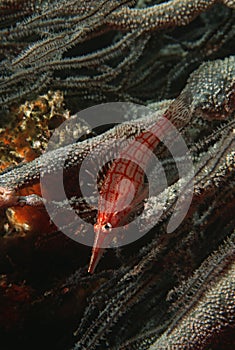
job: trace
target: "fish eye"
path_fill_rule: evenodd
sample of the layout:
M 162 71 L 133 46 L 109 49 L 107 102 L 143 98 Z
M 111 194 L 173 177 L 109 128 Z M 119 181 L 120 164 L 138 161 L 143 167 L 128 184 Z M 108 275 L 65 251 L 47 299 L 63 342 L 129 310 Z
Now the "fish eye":
M 111 223 L 106 223 L 104 226 L 105 231 L 106 230 L 110 230 L 112 227 Z

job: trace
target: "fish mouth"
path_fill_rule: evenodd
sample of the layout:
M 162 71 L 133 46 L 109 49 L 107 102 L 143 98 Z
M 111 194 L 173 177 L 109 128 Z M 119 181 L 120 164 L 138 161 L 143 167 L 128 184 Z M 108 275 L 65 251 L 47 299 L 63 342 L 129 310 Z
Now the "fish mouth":
M 113 237 L 113 236 L 110 232 L 106 230 L 104 231 L 103 227 L 97 227 L 96 225 L 95 230 L 95 237 L 93 246 L 92 251 L 92 253 L 89 265 L 88 270 L 89 273 L 93 274 L 97 265 L 106 249 L 106 248 L 103 247 L 109 247 L 112 241 Z

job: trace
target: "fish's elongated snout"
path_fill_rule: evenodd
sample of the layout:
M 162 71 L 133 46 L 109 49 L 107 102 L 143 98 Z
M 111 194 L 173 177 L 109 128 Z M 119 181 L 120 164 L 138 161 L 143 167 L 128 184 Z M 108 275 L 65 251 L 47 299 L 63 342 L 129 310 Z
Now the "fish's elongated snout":
M 89 265 L 88 270 L 89 273 L 93 274 L 96 267 L 102 256 L 105 251 L 105 247 L 108 247 L 111 242 L 112 238 L 112 235 L 111 235 L 109 230 L 105 229 L 104 226 L 97 225 L 96 224 L 94 228 L 95 234 L 95 238 L 92 250 L 92 253 Z
M 106 249 L 101 248 L 97 248 L 93 247 L 92 252 L 92 253 L 88 269 L 88 273 L 93 274 L 97 265 L 103 254 L 105 250 Z

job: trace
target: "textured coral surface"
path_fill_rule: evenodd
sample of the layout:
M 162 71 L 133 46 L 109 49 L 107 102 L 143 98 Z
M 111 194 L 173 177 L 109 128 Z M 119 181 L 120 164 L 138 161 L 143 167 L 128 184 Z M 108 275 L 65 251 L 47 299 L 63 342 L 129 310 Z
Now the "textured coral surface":
M 26 349 L 120 349 L 124 350 L 195 349 L 229 350 L 235 348 L 235 160 L 235 4 L 234 0 L 172 0 L 168 1 L 88 0 L 0 0 L 0 170 L 0 329 L 0 339 L 2 350 L 18 347 Z M 93 275 L 87 273 L 91 249 L 72 240 L 56 229 L 50 220 L 40 199 L 39 177 L 42 167 L 56 176 L 65 147 L 46 154 L 44 150 L 54 130 L 75 112 L 96 104 L 111 101 L 125 101 L 138 103 L 178 118 L 177 125 L 189 149 L 195 169 L 194 190 L 191 204 L 187 215 L 179 227 L 170 234 L 166 228 L 177 201 L 177 186 L 179 181 L 174 162 L 165 148 L 154 150 L 166 172 L 169 187 L 163 213 L 157 224 L 141 239 L 120 249 L 108 249 Z M 85 204 L 76 185 L 77 171 L 88 152 L 104 147 L 104 142 L 122 137 L 127 141 L 155 122 L 151 119 L 143 118 L 105 130 L 99 136 L 81 123 L 76 127 L 87 132 L 87 138 L 67 147 L 68 155 L 64 170 L 64 177 L 70 205 L 84 219 L 94 224 L 98 212 Z M 161 193 L 143 205 L 147 211 L 141 223 L 144 228 L 150 226 L 164 200 Z M 56 209 L 58 217 L 64 204 L 58 201 Z M 80 226 L 76 231 L 87 234 Z

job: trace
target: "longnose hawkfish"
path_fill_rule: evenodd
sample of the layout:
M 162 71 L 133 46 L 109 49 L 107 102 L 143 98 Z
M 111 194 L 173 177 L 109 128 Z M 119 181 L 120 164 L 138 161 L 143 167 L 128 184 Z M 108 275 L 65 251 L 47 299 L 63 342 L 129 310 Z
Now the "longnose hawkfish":
M 181 132 L 191 124 L 192 118 L 200 116 L 209 120 L 218 119 L 224 119 L 235 110 L 235 57 L 231 56 L 222 60 L 217 60 L 202 64 L 196 71 L 191 74 L 185 87 L 179 95 L 162 114 L 164 118 L 152 118 L 151 122 L 142 119 L 141 126 L 137 122 L 120 124 L 102 134 L 87 140 L 62 147 L 44 154 L 31 162 L 22 164 L 12 169 L 6 169 L 0 176 L 0 207 L 22 206 L 26 205 L 34 207 L 44 206 L 45 199 L 37 195 L 22 196 L 21 190 L 40 182 L 40 176 L 47 171 L 52 175 L 57 173 L 61 168 L 61 160 L 66 154 L 66 161 L 64 165 L 64 171 L 65 181 L 71 181 L 71 174 L 78 170 L 86 156 L 107 141 L 111 142 L 115 138 L 123 138 L 129 140 L 120 150 L 104 176 L 100 191 L 97 220 L 93 215 L 95 237 L 88 271 L 92 274 L 104 251 L 104 247 L 109 246 L 109 239 L 114 228 L 120 228 L 128 223 L 130 217 L 146 196 L 145 185 L 145 174 L 144 170 L 150 160 L 148 153 L 142 153 L 144 148 L 151 152 L 157 149 L 161 138 L 169 132 L 169 122 Z M 76 196 L 80 198 L 81 192 Z
M 227 59 L 214 61 L 213 65 L 210 63 L 203 63 L 189 78 L 186 86 L 178 97 L 173 101 L 165 112 L 162 118 L 147 130 L 141 133 L 128 145 L 121 150 L 118 157 L 113 162 L 107 173 L 100 192 L 97 221 L 94 226 L 95 238 L 88 271 L 92 274 L 104 251 L 104 247 L 108 246 L 111 235 L 112 229 L 122 226 L 128 223 L 128 217 L 133 210 L 135 202 L 141 200 L 144 189 L 144 170 L 149 160 L 151 153 L 158 145 L 160 140 L 170 129 L 169 125 L 172 124 L 180 131 L 188 125 L 195 114 L 196 114 L 208 119 L 225 119 L 235 108 L 235 57 L 233 56 Z M 150 152 L 144 152 L 145 146 Z M 130 201 L 130 196 L 134 198 L 134 201 Z

